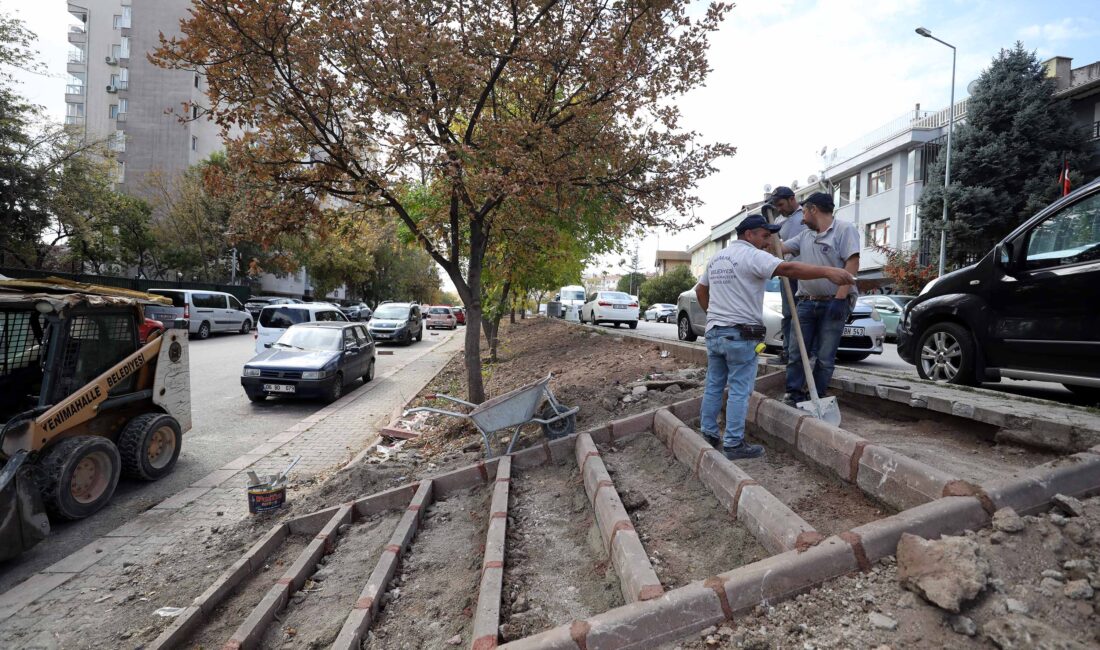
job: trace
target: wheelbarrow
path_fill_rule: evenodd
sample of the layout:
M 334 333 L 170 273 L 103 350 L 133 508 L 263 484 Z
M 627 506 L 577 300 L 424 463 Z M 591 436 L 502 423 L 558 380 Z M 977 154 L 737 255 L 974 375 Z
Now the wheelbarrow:
M 498 431 L 515 427 L 505 453 L 510 454 L 523 426 L 530 423 L 539 423 L 546 438 L 552 440 L 571 434 L 575 429 L 575 414 L 579 411 L 579 407 L 568 408 L 557 401 L 548 385 L 552 375 L 479 404 L 475 404 L 443 394 L 428 394 L 428 398 L 444 399 L 470 408 L 469 412 L 465 413 L 426 407 L 418 407 L 405 411 L 404 415 L 420 412 L 429 412 L 469 420 L 481 434 L 485 445 L 487 458 L 493 458 L 493 449 L 490 435 Z

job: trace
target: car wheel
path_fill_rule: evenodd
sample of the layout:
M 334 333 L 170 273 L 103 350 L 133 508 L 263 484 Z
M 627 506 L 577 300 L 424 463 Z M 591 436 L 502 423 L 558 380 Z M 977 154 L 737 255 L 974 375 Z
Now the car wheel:
M 632 321 L 628 323 L 630 329 L 634 330 L 637 329 L 638 325 L 638 321 Z
M 686 314 L 681 316 L 678 321 L 678 336 L 679 340 L 687 341 L 691 342 L 696 340 L 697 336 L 692 329 L 690 321 Z
M 375 360 L 371 359 L 369 363 L 367 371 L 362 378 L 364 383 L 367 383 L 373 380 L 375 373 Z
M 266 401 L 267 397 L 266 393 L 260 392 L 252 392 L 246 391 L 246 395 L 251 402 L 258 403 Z
M 199 328 L 197 333 L 197 337 L 201 340 L 208 339 L 211 333 L 211 329 L 208 322 L 202 322 Z
M 1063 384 L 1063 386 L 1076 395 L 1092 402 L 1100 402 L 1100 387 L 1075 385 L 1069 384 Z
M 333 381 L 326 396 L 326 401 L 331 403 L 337 401 L 343 394 L 343 377 L 342 373 L 338 372 Z
M 847 362 L 858 362 L 866 359 L 872 354 L 868 352 L 866 353 L 837 353 L 836 357 L 838 361 Z
M 50 513 L 62 519 L 75 520 L 84 518 L 96 512 L 110 501 L 119 480 L 121 464 L 118 449 L 109 439 L 98 436 L 79 436 L 62 440 L 48 449 L 38 462 L 40 486 L 44 504 Z
M 122 474 L 128 477 L 148 481 L 156 480 L 170 473 L 178 460 L 182 441 L 182 433 L 179 423 L 171 416 L 160 413 L 148 413 L 136 417 L 129 421 L 119 436 L 117 445 L 122 463 Z
M 252 325 L 250 320 L 245 320 L 241 327 L 240 334 L 247 334 L 251 331 Z
M 975 353 L 973 339 L 969 331 L 961 325 L 949 322 L 932 325 L 923 334 L 917 347 L 917 368 L 919 376 L 923 379 L 944 383 L 971 385 L 975 384 Z

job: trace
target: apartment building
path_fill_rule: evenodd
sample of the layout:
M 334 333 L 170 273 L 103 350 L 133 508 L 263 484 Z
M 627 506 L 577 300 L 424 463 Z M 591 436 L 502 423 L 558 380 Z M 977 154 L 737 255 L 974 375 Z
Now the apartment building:
M 80 0 L 68 2 L 68 11 L 75 21 L 68 26 L 69 54 L 67 68 L 69 76 L 65 91 L 67 124 L 81 132 L 88 141 L 105 140 L 117 161 L 116 179 L 121 190 L 132 195 L 146 195 L 145 177 L 156 170 L 170 177 L 224 147 L 215 123 L 202 118 L 201 107 L 206 104 L 204 79 L 195 71 L 161 69 L 149 62 L 146 56 L 158 46 L 161 32 L 168 37 L 179 34 L 179 19 L 186 17 L 191 0 Z M 185 103 L 192 105 L 189 117 L 199 118 L 181 122 Z

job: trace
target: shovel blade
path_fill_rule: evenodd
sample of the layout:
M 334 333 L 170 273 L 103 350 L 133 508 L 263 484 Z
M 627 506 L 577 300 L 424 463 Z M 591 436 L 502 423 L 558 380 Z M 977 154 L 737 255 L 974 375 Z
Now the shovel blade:
M 797 407 L 816 418 L 824 421 L 834 426 L 839 426 L 841 421 L 841 415 L 837 401 L 835 397 L 819 398 L 816 406 L 813 400 L 805 401 L 797 403 Z M 820 412 L 818 409 L 818 404 L 820 407 Z

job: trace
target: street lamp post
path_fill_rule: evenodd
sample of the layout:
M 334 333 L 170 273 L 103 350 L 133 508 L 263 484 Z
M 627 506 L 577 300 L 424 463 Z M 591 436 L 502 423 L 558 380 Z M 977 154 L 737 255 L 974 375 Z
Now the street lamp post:
M 948 201 L 947 192 L 950 180 L 952 136 L 954 117 L 954 97 L 956 62 L 956 47 L 932 35 L 931 31 L 923 27 L 919 27 L 915 30 L 917 34 L 934 40 L 952 49 L 952 68 L 949 113 L 949 120 L 947 137 L 944 187 L 942 224 L 939 253 L 938 272 L 939 277 L 944 274 L 946 259 L 946 230 L 948 219 Z

